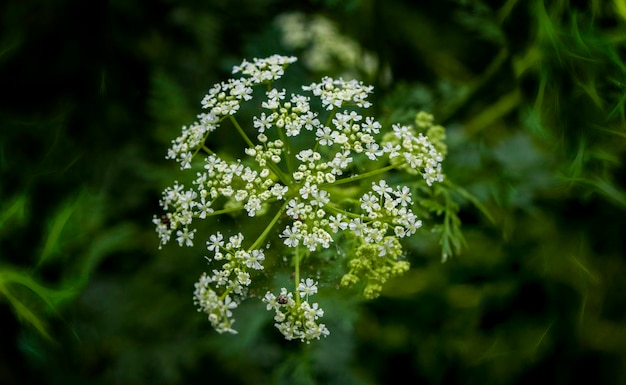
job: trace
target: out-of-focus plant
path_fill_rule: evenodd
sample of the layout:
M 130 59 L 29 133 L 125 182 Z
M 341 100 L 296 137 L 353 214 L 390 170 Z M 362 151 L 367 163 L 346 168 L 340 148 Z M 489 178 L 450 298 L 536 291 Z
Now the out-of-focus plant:
M 54 340 L 54 336 L 49 333 L 47 323 L 52 318 L 60 316 L 59 310 L 76 298 L 87 283 L 90 275 L 106 253 L 122 247 L 127 244 L 132 227 L 127 225 L 112 228 L 98 233 L 102 218 L 97 207 L 98 198 L 83 193 L 76 198 L 68 200 L 48 218 L 45 233 L 38 248 L 39 252 L 35 260 L 25 266 L 17 266 L 3 261 L 0 267 L 0 299 L 9 303 L 18 319 L 34 328 L 37 332 L 49 340 Z M 20 195 L 7 204 L 0 214 L 0 239 L 18 231 L 25 231 L 26 225 L 30 223 L 30 216 L 27 208 L 29 204 L 28 196 Z M 28 261 L 30 256 L 24 254 L 24 260 Z M 82 248 L 80 254 L 73 253 Z
M 197 231 L 191 222 L 221 215 L 233 215 L 241 227 L 248 221 L 261 226 L 262 232 L 255 229 L 226 235 L 220 230 L 205 235 L 210 273 L 202 275 L 194 293 L 195 302 L 217 331 L 235 333 L 233 311 L 246 297 L 257 297 L 262 286 L 257 283 L 258 272 L 270 270 L 277 279 L 281 270 L 291 270 L 292 288 L 282 287 L 277 294 L 269 290 L 262 298 L 268 310 L 275 311 L 275 325 L 286 338 L 309 342 L 329 334 L 327 327 L 318 320 L 325 314 L 319 304 L 309 302 L 318 291 L 319 280 L 343 287 L 358 287 L 366 299 L 378 298 L 385 281 L 409 270 L 401 241 L 416 234 L 423 224 L 416 211 L 442 216 L 444 221 L 439 230 L 442 235 L 443 259 L 460 248 L 462 241 L 456 205 L 448 198 L 453 185 L 442 185 L 444 177 L 441 165 L 447 151 L 444 128 L 434 123 L 433 115 L 418 112 L 413 126 L 395 124 L 390 128 L 384 127 L 374 118 L 361 112 L 371 106 L 367 98 L 374 88 L 357 81 L 324 77 L 320 82 L 302 86 L 308 94 L 291 93 L 273 86 L 283 75 L 287 66 L 296 61 L 295 57 L 274 55 L 267 58 L 244 61 L 232 70 L 243 75 L 215 85 L 201 102 L 205 110 L 192 125 L 184 126 L 181 135 L 174 140 L 167 157 L 179 162 L 182 169 L 195 173 L 191 189 L 178 182 L 164 190 L 160 204 L 168 213 L 153 218 L 162 245 L 174 238 L 180 246 L 193 246 Z M 216 130 L 229 128 L 242 137 L 245 156 L 233 160 L 233 154 L 208 148 L 208 140 Z M 246 123 L 235 117 L 244 103 L 259 98 L 262 111 Z M 303 276 L 305 262 L 313 272 Z M 265 86 L 265 93 L 255 92 L 256 86 Z M 333 283 L 333 274 L 341 277 Z
M 537 91 L 532 110 L 536 118 L 533 128 L 537 133 L 562 141 L 562 150 L 570 163 L 560 171 L 563 179 L 570 187 L 597 194 L 622 207 L 626 207 L 626 192 L 614 175 L 617 169 L 622 166 L 620 157 L 625 148 L 626 62 L 623 53 L 626 42 L 625 34 L 624 1 L 600 2 L 595 0 L 585 8 L 577 8 L 567 0 L 553 3 L 537 1 L 533 7 L 538 23 L 536 44 L 515 60 L 515 68 L 520 76 L 535 76 L 537 80 Z M 563 92 L 564 88 L 571 92 Z M 565 113 L 571 109 L 572 113 Z
M 275 18 L 275 24 L 280 31 L 282 46 L 296 53 L 302 60 L 305 66 L 314 73 L 322 73 L 327 76 L 332 75 L 348 78 L 373 79 L 380 70 L 378 57 L 373 53 L 366 50 L 355 40 L 341 33 L 334 21 L 322 15 L 310 15 L 299 12 L 283 13 Z
M 25 323 L 33 327 L 42 335 L 47 338 L 51 338 L 47 330 L 45 313 L 56 308 L 57 304 L 72 294 L 73 290 L 54 290 L 43 285 L 28 271 L 4 263 L 0 268 L 0 300 L 7 301 L 11 306 L 18 318 Z M 27 197 L 23 195 L 11 200 L 0 213 L 0 239 L 10 226 L 18 226 L 27 221 Z M 46 243 L 48 251 L 41 254 L 40 261 L 44 260 L 50 253 L 49 249 L 54 243 L 55 234 L 50 234 Z M 40 310 L 41 306 L 32 300 L 36 297 L 47 306 L 47 310 Z

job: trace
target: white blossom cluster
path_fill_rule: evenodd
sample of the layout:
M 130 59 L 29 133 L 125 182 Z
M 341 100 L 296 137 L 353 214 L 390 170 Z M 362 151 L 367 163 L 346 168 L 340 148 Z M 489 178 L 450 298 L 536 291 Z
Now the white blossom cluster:
M 416 134 L 414 129 L 409 126 L 404 126 L 396 124 L 392 126 L 393 130 L 393 135 L 387 135 L 383 141 L 386 148 L 390 148 L 389 157 L 392 164 L 398 164 L 401 169 L 412 174 L 421 174 L 429 186 L 436 182 L 442 182 L 444 178 L 442 171 L 441 163 L 443 160 L 443 156 L 436 148 L 429 138 L 421 133 Z
M 335 108 L 339 108 L 348 103 L 353 104 L 359 107 L 367 108 L 371 106 L 370 102 L 366 100 L 367 96 L 373 91 L 373 86 L 366 86 L 361 82 L 354 80 L 347 81 L 342 79 L 333 79 L 329 77 L 324 77 L 320 83 L 313 83 L 308 86 L 302 86 L 303 90 L 310 91 L 316 96 L 320 98 L 324 107 L 328 110 Z
M 411 200 L 411 190 L 406 186 L 391 188 L 384 179 L 372 184 L 372 189 L 361 196 L 359 202 L 364 214 L 360 215 L 339 212 L 328 205 L 330 201 L 328 192 L 319 188 L 317 184 L 312 184 L 307 181 L 299 191 L 299 195 L 288 202 L 287 215 L 293 218 L 293 223 L 285 228 L 281 234 L 285 245 L 293 248 L 302 245 L 312 252 L 320 248 L 328 248 L 333 241 L 332 234 L 345 233 L 351 233 L 366 243 L 376 244 L 379 248 L 379 256 L 385 256 L 393 245 L 383 241 L 388 232 L 393 232 L 396 237 L 403 238 L 412 235 L 421 227 L 422 223 L 409 207 Z
M 242 76 L 223 82 L 210 89 L 201 104 L 208 112 L 199 116 L 199 122 L 182 128 L 182 134 L 172 142 L 167 157 L 178 161 L 183 169 L 189 169 L 196 154 L 204 153 L 203 171 L 197 173 L 190 189 L 177 182 L 164 190 L 160 203 L 167 214 L 152 218 L 162 246 L 174 238 L 182 246 L 193 246 L 197 230 L 191 227 L 194 220 L 232 211 L 245 211 L 249 217 L 268 227 L 251 244 L 244 244 L 244 234 L 229 236 L 227 243 L 221 231 L 210 235 L 207 244 L 209 266 L 221 266 L 202 276 L 196 286 L 194 301 L 199 310 L 207 314 L 212 325 L 217 331 L 234 333 L 232 312 L 247 295 L 247 288 L 252 285 L 255 271 L 263 270 L 265 237 L 278 234 L 284 245 L 296 255 L 303 250 L 310 255 L 330 247 L 347 233 L 363 244 L 375 245 L 378 257 L 392 259 L 395 264 L 399 255 L 397 239 L 411 236 L 423 225 L 412 210 L 412 190 L 407 186 L 390 186 L 375 170 L 359 174 L 353 164 L 356 159 L 421 175 L 428 185 L 443 180 L 441 165 L 443 157 L 427 137 L 407 126 L 396 125 L 381 139 L 382 125 L 373 118 L 359 113 L 371 105 L 367 98 L 374 88 L 357 81 L 327 78 L 301 88 L 310 94 L 287 94 L 287 90 L 272 88 L 272 82 L 284 75 L 284 68 L 296 58 L 275 55 L 268 58 L 246 61 L 232 70 Z M 275 310 L 276 326 L 286 338 L 307 341 L 329 335 L 328 329 L 317 320 L 325 314 L 317 303 L 309 304 L 309 296 L 317 293 L 317 283 L 308 277 L 298 283 L 296 297 L 284 287 L 278 297 L 268 291 L 264 299 L 268 310 Z M 244 159 L 227 160 L 205 146 L 206 137 L 223 123 L 226 118 L 247 144 Z M 260 113 L 242 127 L 235 117 L 242 103 L 252 98 L 252 87 L 262 84 L 267 87 Z M 377 179 L 357 197 L 351 197 L 352 206 L 346 207 L 340 198 L 342 185 L 363 178 Z M 309 148 L 296 150 L 291 140 L 302 135 L 311 143 Z M 323 109 L 321 115 L 313 109 L 312 98 L 318 99 Z M 269 212 L 274 212 L 274 218 L 265 222 L 259 219 Z
M 213 269 L 211 274 L 204 273 L 195 285 L 194 302 L 200 311 L 208 314 L 208 318 L 214 328 L 220 333 L 227 332 L 235 334 L 237 332 L 231 327 L 234 322 L 231 310 L 237 307 L 244 297 L 251 282 L 250 270 L 263 270 L 264 253 L 262 249 L 256 249 L 249 251 L 242 248 L 244 237 L 241 233 L 230 237 L 225 244 L 223 234 L 217 232 L 209 237 L 207 244 L 207 250 L 213 253 L 213 257 L 207 257 L 209 263 L 214 262 L 222 263 L 221 269 Z M 219 294 L 214 290 L 221 290 Z
M 281 288 L 281 293 L 277 296 L 268 291 L 263 299 L 266 304 L 267 311 L 274 310 L 275 314 L 274 320 L 276 328 L 284 335 L 287 340 L 299 339 L 304 342 L 308 342 L 314 339 L 329 335 L 329 331 L 325 325 L 316 321 L 323 316 L 324 312 L 317 303 L 310 304 L 308 300 L 310 295 L 316 294 L 318 290 L 317 283 L 312 278 L 302 279 L 297 288 L 299 297 L 293 299 L 293 293 L 289 292 L 286 288 Z
M 233 73 L 241 73 L 248 76 L 222 82 L 212 87 L 202 101 L 202 107 L 209 112 L 198 115 L 198 121 L 189 126 L 184 126 L 181 135 L 172 142 L 172 147 L 168 150 L 167 158 L 180 162 L 183 169 L 190 168 L 193 155 L 202 147 L 209 133 L 215 131 L 225 117 L 235 114 L 238 110 L 242 101 L 250 100 L 253 86 L 279 79 L 284 73 L 284 69 L 288 64 L 296 61 L 296 57 L 288 57 L 277 55 L 264 59 L 254 59 L 253 62 L 243 61 L 242 64 L 233 68 Z

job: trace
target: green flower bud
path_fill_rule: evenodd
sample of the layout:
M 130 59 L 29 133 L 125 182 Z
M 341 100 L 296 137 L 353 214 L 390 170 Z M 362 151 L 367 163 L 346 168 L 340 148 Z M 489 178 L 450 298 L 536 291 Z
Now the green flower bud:
M 353 285 L 359 281 L 359 279 L 356 275 L 348 273 L 344 275 L 341 280 L 341 286 L 343 286 L 348 287 Z
M 363 292 L 364 297 L 369 300 L 374 299 L 380 296 L 380 293 L 382 289 L 382 285 L 381 285 L 377 283 L 369 283 L 365 288 Z

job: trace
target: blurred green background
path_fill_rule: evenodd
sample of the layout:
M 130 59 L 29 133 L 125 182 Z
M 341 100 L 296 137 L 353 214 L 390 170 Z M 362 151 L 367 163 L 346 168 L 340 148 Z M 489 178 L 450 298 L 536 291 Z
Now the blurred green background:
M 9 0 L 0 4 L 0 252 L 0 384 L 486 384 L 569 383 L 626 384 L 626 118 L 626 0 L 585 1 L 389 0 L 233 0 L 145 1 Z M 231 66 L 243 60 L 274 54 L 304 55 L 307 48 L 293 49 L 282 43 L 280 15 L 291 12 L 322 16 L 335 23 L 338 31 L 376 58 L 374 70 L 363 71 L 331 58 L 324 74 L 299 62 L 285 76 L 297 85 L 348 72 L 375 86 L 374 114 L 383 122 L 410 123 L 418 110 L 427 110 L 448 128 L 449 155 L 444 165 L 448 178 L 471 193 L 489 211 L 487 216 L 464 196 L 452 197 L 459 210 L 466 247 L 444 264 L 435 238 L 424 235 L 412 241 L 408 255 L 413 268 L 407 275 L 390 282 L 382 297 L 369 303 L 342 297 L 338 291 L 321 299 L 332 335 L 309 345 L 284 341 L 260 304 L 244 304 L 237 315 L 238 336 L 218 336 L 192 304 L 193 285 L 206 266 L 201 249 L 159 248 L 151 221 L 163 188 L 177 178 L 178 165 L 164 159 L 169 142 L 200 112 L 200 99 L 214 83 L 228 78 Z M 228 134 L 215 141 L 228 144 Z

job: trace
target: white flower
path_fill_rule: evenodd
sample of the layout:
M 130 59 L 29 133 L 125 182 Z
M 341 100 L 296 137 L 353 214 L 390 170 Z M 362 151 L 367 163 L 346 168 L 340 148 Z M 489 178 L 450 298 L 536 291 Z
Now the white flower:
M 406 206 L 411 204 L 412 203 L 411 196 L 411 191 L 409 187 L 403 185 L 402 189 L 397 191 L 396 195 L 401 206 L 406 207 Z
M 379 180 L 378 184 L 374 183 L 372 185 L 373 192 L 374 191 L 378 193 L 382 196 L 386 196 L 389 194 L 388 193 L 392 192 L 392 188 L 387 184 L 386 180 L 383 179 Z
M 263 112 L 260 117 L 253 117 L 253 126 L 261 133 L 268 129 L 272 127 L 273 121 L 273 114 L 269 115 L 267 115 Z
M 232 316 L 232 312 L 230 310 L 235 308 L 239 305 L 234 301 L 232 300 L 230 296 L 226 296 L 224 300 L 223 308 L 227 317 L 231 317 Z
M 333 143 L 333 138 L 331 134 L 333 133 L 330 128 L 324 126 L 317 129 L 316 134 L 319 144 L 325 146 L 331 146 L 334 142 Z
M 249 286 L 251 283 L 250 275 L 248 272 L 240 271 L 239 271 L 237 275 L 237 279 L 240 284 L 244 286 Z
M 300 189 L 299 192 L 300 196 L 304 199 L 308 199 L 310 194 L 311 195 L 316 194 L 318 191 L 318 187 L 316 184 L 312 184 L 307 181 Z
M 292 218 L 297 220 L 302 216 L 306 215 L 306 207 L 304 203 L 300 202 L 296 199 L 291 199 L 288 203 L 286 211 L 286 214 Z
M 375 142 L 371 143 L 367 143 L 366 146 L 365 155 L 371 160 L 377 160 L 378 157 L 383 155 L 384 153 L 381 149 L 380 151 L 380 146 Z
M 288 227 L 283 230 L 280 236 L 285 239 L 284 244 L 290 247 L 294 247 L 298 246 L 301 236 L 302 236 L 295 227 L 290 228 Z
M 288 192 L 288 187 L 282 185 L 278 183 L 276 183 L 271 187 L 270 191 L 271 195 L 275 196 L 277 199 L 282 200 L 287 192 Z
M 340 230 L 345 230 L 348 226 L 348 222 L 344 221 L 345 217 L 343 214 L 340 213 L 335 216 L 330 216 L 329 219 L 329 226 L 331 230 L 335 233 L 336 233 Z
M 264 301 L 267 305 L 266 306 L 266 310 L 278 309 L 279 305 L 277 301 L 277 297 L 272 293 L 268 291 L 265 295 L 263 299 L 263 303 Z
M 316 205 L 320 207 L 322 207 L 326 204 L 330 202 L 329 194 L 327 191 L 323 190 L 313 190 L 311 193 L 311 201 L 310 201 L 312 205 Z
M 317 286 L 317 282 L 310 278 L 306 278 L 306 280 L 302 279 L 302 280 L 297 289 L 300 293 L 300 297 L 302 298 L 307 297 L 310 295 L 316 294 L 318 290 Z
M 386 142 L 383 146 L 383 152 L 388 153 L 389 158 L 392 159 L 398 156 L 399 156 L 399 150 L 401 149 L 399 145 L 395 145 L 395 146 L 390 142 Z
M 231 249 L 239 249 L 241 246 L 244 238 L 243 234 L 239 233 L 230 237 L 229 236 L 229 241 L 227 245 L 226 244 L 226 248 Z
M 213 209 L 211 208 L 212 202 L 211 200 L 208 200 L 204 197 L 202 197 L 199 202 L 195 207 L 199 209 L 198 213 L 198 217 L 202 219 L 206 218 L 207 215 L 213 213 Z
M 344 151 L 340 153 L 336 153 L 334 158 L 330 163 L 333 168 L 334 173 L 338 175 L 341 175 L 341 170 L 345 170 L 347 168 L 348 164 L 352 162 L 353 159 L 348 155 L 350 155 L 350 151 Z
M 208 241 L 206 242 L 208 251 L 218 251 L 220 247 L 224 245 L 223 239 L 223 235 L 218 231 L 217 233 L 213 234 L 210 236 Z
M 379 198 L 375 195 L 366 193 L 361 198 L 361 208 L 365 210 L 369 213 L 380 210 Z
M 365 122 L 361 123 L 361 125 L 363 132 L 370 134 L 378 134 L 380 130 L 382 127 L 380 123 L 374 120 L 374 118 L 370 117 L 366 117 Z
M 366 226 L 363 222 L 361 218 L 355 218 L 349 222 L 349 229 L 354 232 L 355 236 L 362 236 L 364 235 L 366 230 Z
M 321 317 L 323 317 L 324 313 L 323 309 L 319 307 L 318 303 L 314 303 L 310 306 L 308 302 L 304 302 L 307 304 L 303 306 L 305 318 L 311 321 L 315 320 Z
M 255 270 L 262 270 L 263 268 L 262 264 L 260 264 L 264 261 L 265 257 L 264 254 L 262 250 L 257 250 L 255 249 L 248 253 L 245 263 L 246 266 Z
M 305 129 L 310 131 L 314 129 L 315 128 L 320 127 L 321 124 L 320 121 L 316 118 L 318 114 L 311 111 L 309 111 L 304 115 L 303 115 L 299 118 L 301 118 L 302 125 Z
M 183 230 L 178 230 L 176 234 L 177 236 L 177 240 L 179 244 L 179 246 L 183 246 L 183 244 L 189 247 L 193 246 L 193 240 L 196 229 L 189 231 L 189 229 L 185 227 Z
M 261 201 L 258 197 L 254 196 L 249 199 L 244 206 L 250 217 L 254 217 L 258 211 L 262 210 Z

